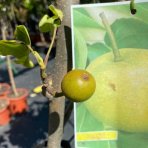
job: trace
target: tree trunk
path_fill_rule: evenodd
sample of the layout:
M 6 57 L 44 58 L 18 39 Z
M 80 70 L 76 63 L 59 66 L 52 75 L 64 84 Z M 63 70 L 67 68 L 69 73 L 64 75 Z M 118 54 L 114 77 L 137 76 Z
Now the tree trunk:
M 63 11 L 64 17 L 61 27 L 58 30 L 57 39 L 56 50 L 56 54 L 55 63 L 52 74 L 53 76 L 53 86 L 56 90 L 60 92 L 61 90 L 61 81 L 64 75 L 67 73 L 69 64 L 72 60 L 71 58 L 71 54 L 69 54 L 72 49 L 71 48 L 71 34 L 70 29 L 71 23 L 70 25 L 71 19 L 71 17 L 70 8 L 72 4 L 78 4 L 79 2 L 79 0 L 57 0 L 57 6 Z M 65 101 L 65 97 L 64 97 L 55 98 L 55 99 L 49 103 L 49 131 L 48 144 L 48 148 L 60 148 L 61 146 L 61 142 L 63 135 L 63 129 L 64 115 Z M 68 35 L 68 39 L 67 37 Z

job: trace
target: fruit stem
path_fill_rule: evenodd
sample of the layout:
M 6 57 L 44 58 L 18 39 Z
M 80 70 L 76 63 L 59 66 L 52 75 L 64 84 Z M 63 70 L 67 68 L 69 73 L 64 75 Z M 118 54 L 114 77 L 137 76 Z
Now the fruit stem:
M 111 28 L 105 15 L 103 11 L 101 14 L 100 12 L 100 16 L 102 20 L 103 25 L 104 25 L 107 32 L 109 36 L 112 46 L 112 48 L 114 56 L 114 61 L 116 62 L 121 61 L 121 56 L 118 48 L 117 45 L 113 32 L 111 29 Z

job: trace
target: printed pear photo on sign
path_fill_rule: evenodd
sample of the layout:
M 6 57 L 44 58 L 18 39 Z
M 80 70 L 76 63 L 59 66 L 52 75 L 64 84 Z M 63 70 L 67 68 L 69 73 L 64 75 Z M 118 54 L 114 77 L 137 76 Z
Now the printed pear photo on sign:
M 148 41 L 147 43 L 148 35 L 148 0 L 135 1 L 136 13 L 131 15 L 130 6 L 130 2 L 119 2 L 100 4 L 96 4 L 72 6 L 72 28 L 73 50 L 73 66 L 74 68 L 87 70 L 94 78 L 96 83 L 96 89 L 92 96 L 87 100 L 79 104 L 75 104 L 75 139 L 77 148 L 83 147 L 94 148 L 140 148 L 146 148 L 148 144 L 147 137 L 148 139 Z

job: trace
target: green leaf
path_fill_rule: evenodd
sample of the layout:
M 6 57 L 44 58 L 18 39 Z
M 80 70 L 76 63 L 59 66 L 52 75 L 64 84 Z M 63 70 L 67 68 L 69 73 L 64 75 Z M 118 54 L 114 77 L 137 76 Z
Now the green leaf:
M 30 68 L 34 67 L 34 63 L 28 58 L 30 57 L 23 57 L 17 60 L 15 60 L 16 65 L 17 64 L 21 64 L 26 67 Z
M 85 103 L 81 103 L 76 105 L 77 106 L 76 115 L 76 125 L 77 125 L 76 129 L 76 133 L 79 132 L 93 132 L 100 131 L 100 132 L 104 130 L 104 128 L 102 122 L 100 122 L 93 117 L 87 109 L 84 104 Z M 92 148 L 108 148 L 108 141 L 104 140 L 106 141 L 99 140 L 97 141 L 80 141 L 77 143 L 78 147 L 79 148 L 83 147 Z
M 90 113 L 85 106 L 85 104 L 83 103 L 79 103 L 81 104 L 77 105 L 77 110 L 76 112 L 77 116 L 76 123 L 77 121 L 77 126 L 76 131 L 79 132 L 84 132 L 93 131 L 97 131 L 101 130 L 102 132 L 103 128 L 103 124 L 94 118 Z
M 112 29 L 117 43 L 118 48 L 148 48 L 148 40 L 147 42 L 148 36 L 148 25 L 142 21 L 136 19 L 128 18 L 126 19 L 120 19 L 115 21 L 111 26 Z M 107 45 L 111 47 L 111 43 L 108 35 L 106 33 L 105 37 L 105 41 Z
M 122 148 L 125 148 L 123 147 L 128 148 L 147 148 L 148 144 L 148 139 L 147 141 L 148 133 L 132 133 L 124 132 L 120 131 L 119 133 L 119 137 L 117 143 L 118 146 Z
M 42 58 L 39 54 L 38 52 L 34 51 L 33 53 L 36 58 L 36 59 L 38 63 L 41 68 L 41 69 L 45 69 L 45 67 L 44 62 Z
M 49 8 L 53 15 L 52 17 L 51 15 L 51 17 L 47 15 L 47 14 L 42 17 L 39 23 L 39 28 L 41 32 L 47 32 L 51 31 L 52 32 L 55 27 L 59 27 L 61 24 L 61 22 L 63 18 L 63 14 L 61 10 L 57 9 L 52 5 L 50 5 Z
M 98 13 L 99 13 L 101 12 L 99 11 L 104 11 L 107 17 L 108 15 L 108 18 L 107 18 L 109 22 L 113 22 L 116 20 L 114 19 L 127 18 L 134 18 L 139 19 L 144 22 L 147 23 L 148 23 L 148 3 L 146 2 L 141 2 L 139 3 L 135 3 L 135 8 L 137 9 L 137 13 L 135 15 L 131 15 L 130 8 L 129 9 L 129 4 L 119 5 L 111 5 L 102 7 L 102 10 L 101 7 L 98 7 L 97 11 L 99 12 L 97 13 L 93 12 L 91 13 L 94 13 L 95 16 L 98 17 Z
M 31 42 L 29 34 L 26 27 L 24 25 L 21 25 L 17 26 L 14 34 L 17 41 L 18 40 L 23 42 L 27 45 L 31 45 Z
M 97 41 L 103 40 L 102 36 L 104 35 L 104 29 L 95 19 L 91 18 L 87 11 L 86 12 L 84 8 L 75 8 L 77 9 L 73 9 L 73 17 L 74 27 L 78 27 L 77 28 L 82 35 L 88 44 L 89 43 L 93 43 Z
M 85 41 L 83 37 L 80 33 L 75 27 L 74 30 L 74 44 L 75 48 L 74 46 L 75 50 L 75 66 L 76 68 L 80 68 L 85 69 L 87 60 L 87 46 Z
M 104 31 L 104 28 L 100 25 L 99 24 L 99 23 L 95 21 L 95 20 L 90 17 L 89 16 L 87 13 L 85 14 L 79 10 L 79 11 L 76 9 L 74 9 L 73 13 L 74 25 L 75 27 L 79 27 L 92 28 L 103 29 Z
M 4 40 L 0 40 L 0 55 L 6 56 L 7 55 L 11 55 L 15 57 L 16 59 L 16 63 L 24 65 L 25 67 L 29 67 L 30 68 L 34 66 L 33 62 L 29 59 L 29 54 L 30 52 L 28 48 L 23 42 L 19 42 L 14 40 L 8 40 L 10 41 Z
M 104 31 L 102 30 L 100 30 L 96 28 L 87 28 L 83 27 L 85 28 L 79 27 L 77 27 L 78 31 L 80 32 L 84 39 L 87 43 L 91 43 L 91 44 L 95 42 L 103 41 L 104 39 Z
M 79 8 L 74 8 L 73 11 L 73 22 L 74 24 L 83 36 L 87 43 L 92 43 L 100 41 L 102 41 L 102 37 L 104 37 L 104 30 L 101 21 L 99 23 L 99 12 L 100 14 L 103 10 L 104 11 L 110 24 L 114 22 L 115 20 L 123 18 L 134 18 L 142 21 L 148 23 L 148 3 L 144 2 L 146 3 L 136 3 L 136 6 L 137 12 L 135 15 L 131 15 L 129 7 L 129 4 L 119 5 L 112 5 L 100 7 Z M 96 21 L 97 19 L 98 21 L 98 22 Z
M 44 15 L 40 21 L 39 24 L 39 28 L 41 32 L 46 32 L 53 31 L 54 27 L 53 23 L 54 25 L 54 19 L 49 17 L 48 15 Z
M 56 15 L 56 18 L 61 20 L 62 22 L 63 16 L 63 12 L 61 10 L 57 9 L 52 5 L 50 5 L 49 7 L 49 11 L 50 9 L 51 11 L 54 15 L 55 17 Z
M 34 5 L 33 6 L 32 1 L 28 0 L 24 0 L 23 2 L 23 6 L 29 10 L 33 9 Z
M 148 24 L 148 3 L 146 2 L 144 3 L 139 3 L 135 4 L 135 6 L 137 10 L 137 12 L 134 16 L 144 22 Z
M 98 42 L 93 44 L 88 46 L 88 57 L 89 63 L 96 58 L 110 51 L 111 49 L 107 47 L 104 43 L 100 43 Z

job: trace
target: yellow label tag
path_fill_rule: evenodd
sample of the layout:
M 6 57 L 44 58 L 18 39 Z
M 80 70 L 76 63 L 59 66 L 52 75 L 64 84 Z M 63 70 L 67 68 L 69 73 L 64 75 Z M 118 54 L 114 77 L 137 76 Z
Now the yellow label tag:
M 80 132 L 76 133 L 76 140 L 79 141 L 91 141 L 106 140 L 117 140 L 118 136 L 118 132 L 116 131 L 99 131 L 97 132 Z

